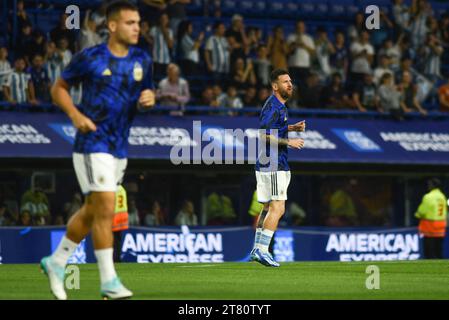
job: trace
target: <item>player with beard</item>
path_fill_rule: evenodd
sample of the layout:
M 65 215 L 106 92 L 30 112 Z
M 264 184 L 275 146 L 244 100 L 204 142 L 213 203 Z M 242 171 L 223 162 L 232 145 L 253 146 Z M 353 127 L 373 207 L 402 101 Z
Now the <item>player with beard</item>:
M 288 125 L 288 111 L 285 104 L 292 95 L 293 85 L 287 70 L 277 69 L 271 73 L 271 82 L 273 93 L 266 101 L 261 111 L 260 118 L 260 127 L 262 139 L 266 144 L 266 151 L 259 154 L 256 164 L 257 196 L 259 202 L 265 204 L 258 218 L 254 247 L 251 252 L 251 260 L 259 262 L 265 266 L 276 267 L 281 266 L 274 259 L 268 249 L 279 222 L 285 211 L 285 202 L 287 198 L 287 191 L 291 176 L 289 166 L 287 161 L 288 147 L 295 149 L 301 149 L 304 145 L 304 139 L 288 139 L 288 131 L 296 131 L 300 132 L 305 130 L 305 121 L 301 121 L 293 125 Z

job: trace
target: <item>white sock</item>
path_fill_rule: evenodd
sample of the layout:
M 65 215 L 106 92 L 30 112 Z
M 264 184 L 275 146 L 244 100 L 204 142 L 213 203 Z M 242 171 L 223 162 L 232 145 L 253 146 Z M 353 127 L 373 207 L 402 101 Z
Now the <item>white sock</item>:
M 113 248 L 109 248 L 107 249 L 95 250 L 94 252 L 96 257 L 99 269 L 100 274 L 100 278 L 101 284 L 103 284 L 110 281 L 116 277 L 117 276 L 115 271 L 113 259 Z
M 78 245 L 78 244 L 74 242 L 69 239 L 64 235 L 59 244 L 56 250 L 52 255 L 51 257 L 52 261 L 61 266 L 64 267 L 66 266 L 68 260 L 73 253 L 76 249 Z
M 274 233 L 275 232 L 268 229 L 263 229 L 261 233 L 259 244 L 259 247 L 262 252 L 268 252 L 269 246 Z
M 262 228 L 256 228 L 255 239 L 254 245 L 254 249 L 258 249 L 259 248 L 260 250 L 260 239 L 262 231 Z

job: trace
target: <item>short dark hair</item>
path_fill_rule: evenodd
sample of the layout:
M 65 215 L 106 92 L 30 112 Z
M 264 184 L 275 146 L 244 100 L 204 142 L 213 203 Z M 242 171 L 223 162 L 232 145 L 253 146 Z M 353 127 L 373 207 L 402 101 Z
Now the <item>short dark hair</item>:
M 284 75 L 289 75 L 288 71 L 284 69 L 274 69 L 271 74 L 270 79 L 272 83 L 277 81 L 279 77 L 279 76 Z
M 428 180 L 428 182 L 429 188 L 433 189 L 437 188 L 441 188 L 442 187 L 442 183 L 441 180 L 435 177 L 434 177 Z
M 106 19 L 109 20 L 114 16 L 118 14 L 123 10 L 138 11 L 138 8 L 133 4 L 127 1 L 123 0 L 119 0 L 113 2 L 107 6 L 106 13 Z

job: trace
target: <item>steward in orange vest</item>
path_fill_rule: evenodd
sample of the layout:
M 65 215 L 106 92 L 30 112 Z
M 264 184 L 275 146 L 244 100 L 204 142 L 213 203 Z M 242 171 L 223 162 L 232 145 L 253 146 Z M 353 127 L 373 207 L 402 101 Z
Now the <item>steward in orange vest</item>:
M 428 189 L 431 191 L 424 196 L 420 205 L 415 215 L 416 218 L 420 219 L 419 226 L 419 232 L 424 238 L 424 258 L 429 259 L 443 259 L 443 241 L 446 233 L 447 207 L 447 199 L 440 189 L 441 187 L 441 180 L 434 178 L 428 181 Z
M 126 191 L 123 186 L 120 185 L 117 189 L 116 193 L 115 202 L 115 213 L 113 221 L 112 229 L 114 237 L 114 262 L 119 262 L 121 261 L 120 257 L 121 253 L 121 234 L 123 230 L 127 230 L 129 227 L 128 209 L 127 202 L 127 195 Z

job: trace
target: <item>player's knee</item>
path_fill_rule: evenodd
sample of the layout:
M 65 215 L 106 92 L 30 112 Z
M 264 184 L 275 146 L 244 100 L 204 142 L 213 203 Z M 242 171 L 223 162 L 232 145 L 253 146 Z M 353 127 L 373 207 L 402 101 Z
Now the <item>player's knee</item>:
M 115 206 L 115 201 L 114 197 L 108 194 L 96 194 L 91 196 L 90 201 L 88 206 L 88 210 L 95 219 L 103 219 L 112 220 L 114 216 Z
M 270 211 L 278 217 L 281 218 L 283 215 L 285 211 L 285 203 L 282 201 L 272 201 L 270 204 Z

